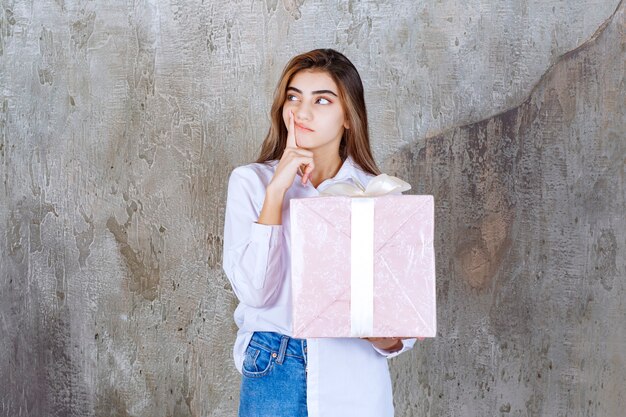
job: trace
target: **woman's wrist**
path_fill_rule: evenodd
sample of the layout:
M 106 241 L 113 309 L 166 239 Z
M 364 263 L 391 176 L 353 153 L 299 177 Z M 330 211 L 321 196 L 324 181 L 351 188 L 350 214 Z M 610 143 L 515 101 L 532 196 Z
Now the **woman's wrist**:
M 270 184 L 266 189 L 265 197 L 262 209 L 257 222 L 261 224 L 276 225 L 282 224 L 282 208 L 285 192 L 286 191 L 276 190 Z
M 286 193 L 286 189 L 277 188 L 277 187 L 274 183 L 270 182 L 266 188 L 266 199 L 269 197 L 275 200 L 280 200 L 282 204 L 282 201 Z

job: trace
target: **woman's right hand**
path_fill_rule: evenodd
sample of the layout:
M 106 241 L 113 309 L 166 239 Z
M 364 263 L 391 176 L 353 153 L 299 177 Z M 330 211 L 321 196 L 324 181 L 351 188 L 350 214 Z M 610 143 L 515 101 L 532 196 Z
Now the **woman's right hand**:
M 309 178 L 314 168 L 313 153 L 305 149 L 298 148 L 295 133 L 295 124 L 293 112 L 289 111 L 288 133 L 286 147 L 280 160 L 277 165 L 274 175 L 271 180 L 266 189 L 266 193 L 262 209 L 257 222 L 261 224 L 276 225 L 282 224 L 282 208 L 284 197 L 286 192 L 292 185 L 299 168 L 303 166 L 302 184 L 304 185 Z
M 268 192 L 274 191 L 283 195 L 292 184 L 299 168 L 303 167 L 302 177 L 301 181 L 303 185 L 308 181 L 314 168 L 313 152 L 302 148 L 298 148 L 296 140 L 296 130 L 293 112 L 289 110 L 289 119 L 287 128 L 288 132 L 286 146 L 282 156 L 277 165 L 274 175 L 267 188 Z

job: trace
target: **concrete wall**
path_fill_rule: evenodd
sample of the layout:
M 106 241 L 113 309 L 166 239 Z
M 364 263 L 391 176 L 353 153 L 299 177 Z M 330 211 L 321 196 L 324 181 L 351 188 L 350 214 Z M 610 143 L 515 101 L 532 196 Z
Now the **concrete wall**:
M 235 331 L 232 314 L 236 301 L 220 267 L 226 178 L 231 169 L 254 158 L 266 130 L 271 93 L 284 64 L 293 54 L 317 47 L 333 47 L 346 53 L 360 70 L 365 83 L 375 154 L 385 170 L 409 180 L 417 193 L 433 193 L 436 199 L 440 336 L 391 361 L 398 416 L 618 416 L 624 407 L 626 325 L 625 124 L 625 6 L 616 0 L 416 2 L 269 0 L 264 2 L 188 1 L 156 2 L 2 1 L 0 13 L 0 416 L 230 416 L 236 411 L 239 378 L 230 353 Z

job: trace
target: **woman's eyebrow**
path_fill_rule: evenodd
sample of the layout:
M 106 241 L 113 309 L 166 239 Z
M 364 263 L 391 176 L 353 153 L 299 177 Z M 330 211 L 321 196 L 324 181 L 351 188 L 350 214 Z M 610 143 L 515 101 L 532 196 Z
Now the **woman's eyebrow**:
M 318 90 L 310 92 L 314 95 L 319 94 L 330 94 L 336 97 L 338 97 L 337 94 L 330 90 Z M 287 91 L 292 90 L 300 94 L 302 94 L 302 91 L 294 87 L 290 86 L 287 89 Z

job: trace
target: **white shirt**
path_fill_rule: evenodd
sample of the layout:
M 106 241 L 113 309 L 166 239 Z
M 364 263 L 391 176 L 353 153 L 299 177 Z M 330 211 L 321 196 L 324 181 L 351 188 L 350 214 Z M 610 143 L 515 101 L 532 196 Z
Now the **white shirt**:
M 257 223 L 264 201 L 266 188 L 273 176 L 278 161 L 250 164 L 234 169 L 229 179 L 224 234 L 223 268 L 240 302 L 233 316 L 239 329 L 234 347 L 234 358 L 237 369 L 241 372 L 245 350 L 254 331 L 272 331 L 291 336 L 290 223 L 289 202 L 290 198 L 301 198 L 318 196 L 320 192 L 333 183 L 351 181 L 353 177 L 365 186 L 373 175 L 362 171 L 349 156 L 334 177 L 323 182 L 316 188 L 309 182 L 303 186 L 299 174 L 294 178 L 294 182 L 285 195 L 282 212 L 282 225 L 265 225 Z M 376 348 L 369 341 L 357 338 L 307 339 L 307 404 L 309 417 L 344 417 L 348 416 L 373 417 L 392 417 L 394 413 L 392 392 L 387 360 L 413 347 L 415 339 L 405 340 L 401 351 L 390 353 Z

